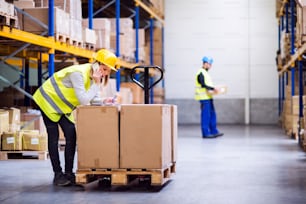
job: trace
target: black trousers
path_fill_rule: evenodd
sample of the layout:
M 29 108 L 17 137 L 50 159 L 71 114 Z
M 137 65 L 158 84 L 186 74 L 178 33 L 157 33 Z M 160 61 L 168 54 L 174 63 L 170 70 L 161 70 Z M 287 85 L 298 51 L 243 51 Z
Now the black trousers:
M 60 163 L 59 152 L 59 143 L 58 145 L 59 137 L 59 125 L 63 131 L 66 142 L 65 143 L 64 157 L 65 159 L 65 172 L 68 173 L 72 173 L 73 171 L 73 167 L 76 148 L 76 131 L 75 124 L 73 123 L 63 115 L 62 116 L 58 122 L 54 122 L 51 120 L 41 111 L 44 122 L 47 130 L 48 138 L 48 149 L 52 166 L 54 173 L 58 172 L 62 172 L 62 168 Z

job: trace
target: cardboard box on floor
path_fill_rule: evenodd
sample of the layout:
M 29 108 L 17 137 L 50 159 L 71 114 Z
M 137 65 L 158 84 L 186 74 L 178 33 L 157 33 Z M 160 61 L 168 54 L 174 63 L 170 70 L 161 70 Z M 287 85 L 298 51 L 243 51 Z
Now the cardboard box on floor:
M 3 132 L 3 134 L 1 135 L 2 145 L 2 149 L 0 150 L 7 151 L 21 151 L 22 149 L 22 135 L 18 132 Z
M 22 136 L 22 149 L 28 151 L 26 150 L 35 151 L 47 151 L 47 135 L 45 134 L 40 134 L 38 130 L 34 130 L 32 131 L 20 131 L 20 133 Z
M 171 140 L 171 106 L 166 104 L 132 104 L 128 105 L 121 105 L 120 116 L 120 168 L 133 168 L 162 169 L 168 166 L 171 162 L 172 153 Z
M 78 169 L 108 168 L 119 168 L 119 118 L 118 107 L 114 106 L 78 106 L 77 109 L 77 119 L 76 123 L 77 133 L 77 145 Z

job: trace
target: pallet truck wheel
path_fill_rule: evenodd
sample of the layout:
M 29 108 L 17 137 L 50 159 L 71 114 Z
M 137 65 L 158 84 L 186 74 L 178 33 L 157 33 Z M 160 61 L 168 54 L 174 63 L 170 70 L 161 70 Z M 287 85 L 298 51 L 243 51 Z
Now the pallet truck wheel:
M 111 181 L 110 177 L 102 177 L 104 178 L 100 178 L 98 182 L 98 186 L 101 188 L 107 188 L 111 187 Z

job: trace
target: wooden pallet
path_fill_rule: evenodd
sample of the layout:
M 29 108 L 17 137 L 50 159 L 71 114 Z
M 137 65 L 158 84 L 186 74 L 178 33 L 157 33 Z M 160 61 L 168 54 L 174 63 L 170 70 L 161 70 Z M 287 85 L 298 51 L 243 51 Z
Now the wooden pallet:
M 95 51 L 95 44 L 85 43 L 84 44 L 84 48 L 90 50 Z
M 0 151 L 0 160 L 18 159 L 34 159 L 43 160 L 47 160 L 48 156 L 48 152 L 46 151 Z
M 69 44 L 76 47 L 83 48 L 83 42 L 75 40 L 76 39 L 69 39 Z
M 16 28 L 18 26 L 17 23 L 17 17 L 14 17 L 3 14 L 0 14 L 0 26 L 9 26 L 13 28 Z
M 56 33 L 55 34 L 55 39 L 56 41 L 69 44 L 70 42 L 70 37 L 62 34 Z
M 152 186 L 161 186 L 171 179 L 172 174 L 176 171 L 175 163 L 171 163 L 169 166 L 163 169 L 91 169 L 77 170 L 76 175 L 76 183 L 81 185 L 90 183 L 95 181 L 99 179 L 105 179 L 105 178 L 109 179 L 111 186 L 125 186 L 137 178 L 141 181 L 145 181 Z

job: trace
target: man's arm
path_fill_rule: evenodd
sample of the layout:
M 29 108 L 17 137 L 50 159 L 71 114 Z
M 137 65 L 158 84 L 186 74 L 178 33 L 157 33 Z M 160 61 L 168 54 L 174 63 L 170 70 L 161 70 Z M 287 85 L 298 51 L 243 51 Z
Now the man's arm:
M 200 83 L 202 88 L 206 88 L 208 90 L 213 90 L 216 88 L 207 85 L 205 82 L 205 79 L 203 74 L 201 73 L 200 73 L 197 78 L 199 83 Z

